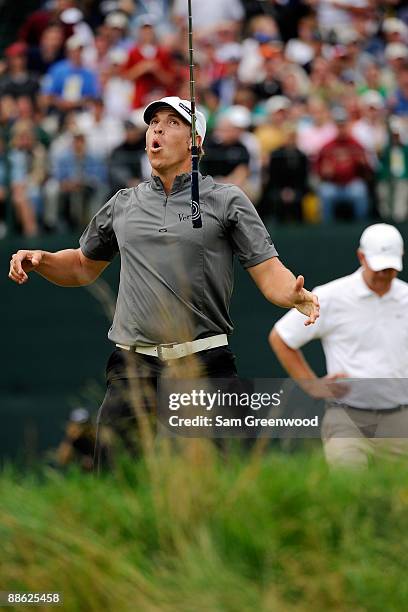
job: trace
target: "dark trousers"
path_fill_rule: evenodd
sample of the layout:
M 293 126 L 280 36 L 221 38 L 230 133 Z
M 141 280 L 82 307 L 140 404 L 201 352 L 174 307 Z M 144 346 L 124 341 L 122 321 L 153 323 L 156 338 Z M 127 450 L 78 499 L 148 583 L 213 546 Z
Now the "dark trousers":
M 106 369 L 107 390 L 98 414 L 97 424 L 99 432 L 101 428 L 108 428 L 113 431 L 125 449 L 132 454 L 138 454 L 140 450 L 140 441 L 138 437 L 139 424 L 140 418 L 149 417 L 153 422 L 156 409 L 156 400 L 157 388 L 161 377 L 165 374 L 167 367 L 166 363 L 157 358 L 144 355 L 120 349 L 115 349 L 109 358 Z M 238 378 L 235 362 L 235 356 L 229 348 L 225 346 L 207 350 L 195 354 L 200 370 L 200 376 L 208 378 Z M 177 367 L 186 368 L 185 377 L 189 379 L 189 357 L 177 360 Z M 97 436 L 95 452 L 95 467 L 99 468 L 100 448 L 100 436 Z

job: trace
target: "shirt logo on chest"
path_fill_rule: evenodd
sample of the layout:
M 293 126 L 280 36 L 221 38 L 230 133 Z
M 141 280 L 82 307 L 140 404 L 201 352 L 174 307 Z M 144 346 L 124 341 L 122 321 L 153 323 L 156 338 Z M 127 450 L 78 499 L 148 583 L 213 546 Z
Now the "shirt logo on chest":
M 180 222 L 187 221 L 189 221 L 191 219 L 192 215 L 188 215 L 184 213 L 178 213 L 177 212 L 178 216 Z

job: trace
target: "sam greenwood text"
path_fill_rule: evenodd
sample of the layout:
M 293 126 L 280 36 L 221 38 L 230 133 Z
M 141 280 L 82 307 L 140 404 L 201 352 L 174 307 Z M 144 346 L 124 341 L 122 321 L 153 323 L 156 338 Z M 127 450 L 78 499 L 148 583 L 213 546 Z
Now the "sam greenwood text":
M 191 418 L 185 417 L 181 417 L 177 415 L 173 415 L 169 417 L 169 424 L 173 427 L 211 427 L 215 426 L 222 427 L 284 427 L 319 427 L 319 421 L 317 415 L 311 418 L 260 418 L 253 415 L 248 415 L 243 418 L 228 418 L 218 414 L 215 418 L 199 415 Z

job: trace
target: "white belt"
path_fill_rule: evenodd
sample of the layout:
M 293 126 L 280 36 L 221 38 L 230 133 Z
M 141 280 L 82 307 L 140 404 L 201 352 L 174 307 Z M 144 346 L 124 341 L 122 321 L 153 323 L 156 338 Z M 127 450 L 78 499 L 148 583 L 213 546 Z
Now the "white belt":
M 125 350 L 159 358 L 164 361 L 181 358 L 191 354 L 218 347 L 228 345 L 227 334 L 220 334 L 214 336 L 180 344 L 161 344 L 154 346 L 130 346 L 117 343 L 116 346 Z

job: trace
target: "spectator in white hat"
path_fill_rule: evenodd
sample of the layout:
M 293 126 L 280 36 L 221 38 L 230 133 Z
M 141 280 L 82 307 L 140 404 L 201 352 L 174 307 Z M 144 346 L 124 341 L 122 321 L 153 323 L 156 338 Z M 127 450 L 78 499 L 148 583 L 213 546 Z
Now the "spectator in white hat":
M 384 20 L 382 26 L 382 30 L 384 34 L 387 43 L 399 43 L 406 44 L 408 41 L 408 28 L 405 23 L 401 20 L 396 18 L 388 18 Z
M 45 97 L 45 103 L 49 106 L 55 106 L 62 112 L 83 107 L 87 100 L 98 97 L 100 93 L 100 86 L 96 73 L 84 67 L 82 58 L 83 42 L 81 36 L 73 35 L 67 40 L 66 44 L 67 60 L 63 60 L 52 66 L 47 73 L 43 82 L 42 92 Z
M 72 34 L 79 37 L 81 39 L 84 48 L 93 46 L 94 42 L 94 35 L 92 30 L 84 18 L 83 12 L 74 6 L 63 11 L 60 15 L 60 19 L 63 24 L 72 28 Z
M 246 148 L 249 154 L 249 175 L 247 181 L 243 186 L 243 190 L 254 203 L 256 205 L 260 196 L 261 184 L 261 155 L 259 143 L 256 137 L 250 130 L 252 123 L 251 113 L 248 108 L 237 104 L 228 108 L 221 114 L 222 118 L 228 120 L 233 126 L 239 130 L 239 139 Z
M 218 182 L 235 184 L 245 192 L 250 176 L 250 156 L 249 151 L 243 142 L 241 138 L 246 117 L 240 107 L 232 107 L 232 111 L 229 109 L 219 115 L 213 134 L 206 141 L 205 152 L 205 156 L 202 160 L 200 165 L 202 173 L 214 176 Z
M 384 56 L 385 54 L 385 59 L 392 69 L 398 72 L 408 58 L 408 49 L 407 45 L 399 42 L 394 42 L 396 43 L 391 43 L 386 46 Z
M 127 35 L 129 19 L 123 12 L 115 11 L 107 15 L 104 21 L 104 25 L 110 48 L 114 49 L 118 48 L 128 50 L 133 46 L 134 42 L 132 38 Z
M 399 72 L 407 61 L 408 59 L 408 49 L 406 45 L 401 43 L 388 43 L 384 50 L 384 65 L 382 69 L 382 82 L 386 89 L 388 96 L 392 96 L 397 88 L 397 79 Z
M 108 56 L 109 62 L 109 66 L 104 76 L 103 83 L 103 92 L 102 94 L 105 106 L 105 111 L 108 116 L 122 120 L 124 120 L 129 116 L 132 107 L 133 87 L 131 82 L 123 77 L 123 69 L 127 61 L 128 55 L 124 49 L 119 48 L 110 50 Z
M 387 139 L 387 132 L 385 108 L 385 101 L 379 92 L 374 90 L 367 90 L 360 98 L 360 109 L 361 115 L 360 119 L 353 123 L 351 130 L 351 134 L 365 149 L 371 161 L 373 168 L 376 168 L 378 163 L 378 154 L 385 146 Z

